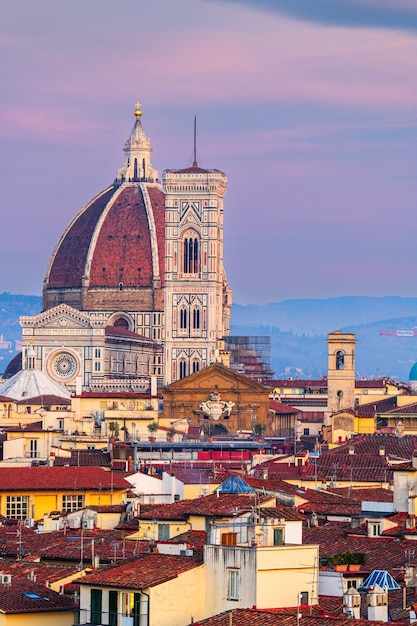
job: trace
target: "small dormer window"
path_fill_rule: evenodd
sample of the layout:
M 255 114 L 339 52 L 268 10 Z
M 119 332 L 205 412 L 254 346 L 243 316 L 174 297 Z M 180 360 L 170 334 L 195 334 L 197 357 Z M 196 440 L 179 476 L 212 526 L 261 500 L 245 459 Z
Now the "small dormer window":
M 370 537 L 374 537 L 381 536 L 381 525 L 378 521 L 378 523 L 369 523 L 368 526 L 368 532 Z

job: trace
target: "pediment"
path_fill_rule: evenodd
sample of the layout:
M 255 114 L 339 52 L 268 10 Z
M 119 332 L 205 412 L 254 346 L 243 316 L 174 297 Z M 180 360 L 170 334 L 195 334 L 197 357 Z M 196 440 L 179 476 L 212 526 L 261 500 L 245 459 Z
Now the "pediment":
M 198 218 L 190 208 L 184 215 L 181 219 L 181 223 L 183 227 L 186 226 L 192 226 L 200 223 L 200 219 L 198 219 Z
M 46 328 L 66 329 L 70 328 L 74 329 L 81 328 L 91 328 L 89 313 L 81 312 L 65 304 L 61 304 L 37 315 L 38 316 L 27 317 L 21 320 L 22 326 L 31 326 L 37 328 Z
M 266 391 L 263 386 L 249 378 L 244 376 L 221 364 L 215 363 L 200 371 L 173 383 L 167 386 L 167 389 L 172 391 L 184 389 L 208 389 L 213 390 L 217 388 L 222 389 L 236 389 L 252 391 Z

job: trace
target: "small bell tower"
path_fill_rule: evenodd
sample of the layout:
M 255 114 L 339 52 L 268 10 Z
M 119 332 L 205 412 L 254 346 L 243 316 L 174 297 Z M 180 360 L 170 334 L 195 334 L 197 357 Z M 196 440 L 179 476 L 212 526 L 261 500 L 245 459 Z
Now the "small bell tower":
M 327 339 L 328 349 L 328 374 L 327 378 L 328 386 L 328 396 L 327 411 L 325 414 L 324 426 L 330 425 L 330 416 L 334 413 L 343 409 L 353 408 L 354 404 L 355 384 L 355 345 L 357 341 L 354 334 L 350 333 L 342 333 L 342 331 L 336 331 L 329 334 Z

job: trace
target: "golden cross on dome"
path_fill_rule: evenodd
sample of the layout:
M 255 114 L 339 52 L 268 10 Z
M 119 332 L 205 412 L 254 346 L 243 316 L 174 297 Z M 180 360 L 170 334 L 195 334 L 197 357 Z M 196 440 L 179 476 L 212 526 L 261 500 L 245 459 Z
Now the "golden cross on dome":
M 142 108 L 140 103 L 138 101 L 135 105 L 135 116 L 139 119 L 141 117 L 142 113 Z

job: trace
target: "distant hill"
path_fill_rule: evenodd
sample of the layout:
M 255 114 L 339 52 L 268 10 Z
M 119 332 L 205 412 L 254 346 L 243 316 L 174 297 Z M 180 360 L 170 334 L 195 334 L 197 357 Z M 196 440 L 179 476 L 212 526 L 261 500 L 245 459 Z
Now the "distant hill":
M 271 335 L 271 366 L 277 378 L 291 377 L 322 377 L 327 372 L 327 345 L 325 341 L 328 333 L 337 330 L 355 333 L 358 341 L 356 348 L 356 369 L 358 377 L 370 378 L 389 376 L 407 382 L 410 368 L 417 360 L 417 337 L 393 337 L 380 335 L 380 329 L 411 329 L 417 326 L 417 298 L 406 298 L 391 296 L 382 298 L 370 297 L 345 297 L 326 299 L 290 300 L 264 305 L 234 305 L 232 309 L 232 321 L 231 334 L 254 335 Z
M 325 340 L 329 332 L 340 330 L 355 333 L 358 341 L 356 348 L 356 368 L 358 376 L 368 378 L 388 376 L 407 382 L 410 368 L 417 360 L 417 337 L 391 337 L 378 334 L 381 329 L 411 329 L 417 327 L 417 298 L 406 298 L 391 296 L 382 298 L 370 297 L 345 297 L 326 299 L 310 299 L 290 300 L 262 305 L 232 305 L 231 335 L 271 335 L 271 365 L 277 377 L 323 377 L 327 370 L 327 346 Z M 0 372 L 4 369 L 16 352 L 15 342 L 21 340 L 20 315 L 36 315 L 41 311 L 42 305 L 41 297 L 1 293 L 0 298 L 0 333 L 9 346 L 0 350 Z
M 21 328 L 19 322 L 20 315 L 35 315 L 41 311 L 42 301 L 41 296 L 21 295 L 12 294 L 5 292 L 0 295 L 0 335 L 3 335 L 2 339 L 5 344 L 0 344 L 0 372 L 4 371 L 7 365 L 16 353 L 16 342 L 21 340 Z
M 384 297 L 347 297 L 324 299 L 310 299 L 290 300 L 262 305 L 233 305 L 232 312 L 232 324 L 238 326 L 267 326 L 276 327 L 283 331 L 291 331 L 297 334 L 305 334 L 310 336 L 323 335 L 349 325 L 357 326 L 383 320 L 402 318 L 417 315 L 417 298 L 406 298 L 390 296 Z

